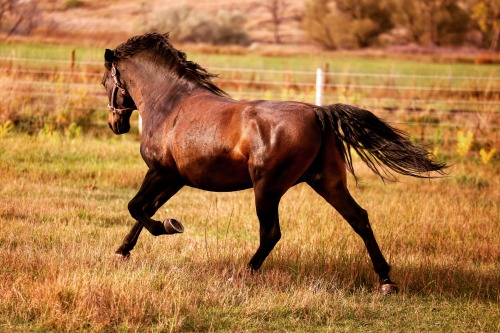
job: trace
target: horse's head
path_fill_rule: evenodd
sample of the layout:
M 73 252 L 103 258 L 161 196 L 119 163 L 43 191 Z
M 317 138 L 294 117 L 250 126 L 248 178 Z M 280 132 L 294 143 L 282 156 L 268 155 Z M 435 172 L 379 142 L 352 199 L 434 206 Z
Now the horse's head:
M 102 83 L 108 95 L 109 101 L 108 107 L 109 111 L 108 124 L 115 134 L 122 134 L 127 133 L 130 129 L 130 117 L 133 111 L 137 108 L 132 98 L 128 92 L 125 85 L 120 80 L 118 70 L 115 65 L 115 61 L 114 52 L 106 48 L 105 55 L 105 71 L 103 77 Z

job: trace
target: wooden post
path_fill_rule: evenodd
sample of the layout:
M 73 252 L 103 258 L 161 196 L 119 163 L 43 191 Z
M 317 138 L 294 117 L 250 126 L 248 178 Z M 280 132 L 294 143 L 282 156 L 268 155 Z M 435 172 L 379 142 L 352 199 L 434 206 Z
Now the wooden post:
M 317 68 L 316 75 L 316 95 L 315 104 L 319 106 L 323 105 L 322 104 L 323 93 L 324 75 L 323 71 L 321 68 Z
M 75 62 L 75 52 L 74 48 L 71 52 L 70 61 L 70 68 L 73 73 Z
M 329 63 L 327 63 L 325 64 L 324 75 L 324 85 L 326 86 L 329 82 L 329 76 L 328 78 L 329 70 Z

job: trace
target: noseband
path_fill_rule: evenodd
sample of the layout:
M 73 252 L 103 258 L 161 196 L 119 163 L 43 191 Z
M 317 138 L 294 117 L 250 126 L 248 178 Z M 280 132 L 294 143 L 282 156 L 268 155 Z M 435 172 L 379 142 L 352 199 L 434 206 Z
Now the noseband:
M 126 89 L 122 86 L 121 82 L 119 81 L 118 72 L 114 64 L 113 63 L 111 70 L 111 75 L 114 81 L 114 85 L 111 96 L 110 103 L 109 105 L 108 103 L 108 109 L 114 113 L 119 113 L 117 114 L 122 115 L 126 113 L 130 113 L 135 110 L 135 107 L 123 108 L 119 108 L 117 104 L 116 103 L 116 95 L 119 89 L 120 89 L 121 94 L 124 96 L 130 96 Z

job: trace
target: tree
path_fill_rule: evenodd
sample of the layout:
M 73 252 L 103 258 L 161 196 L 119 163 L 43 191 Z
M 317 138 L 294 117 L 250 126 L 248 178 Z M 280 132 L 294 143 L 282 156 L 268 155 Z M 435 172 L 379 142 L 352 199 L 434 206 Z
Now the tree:
M 346 48 L 359 47 L 366 47 L 374 44 L 380 34 L 393 28 L 390 6 L 389 0 L 361 0 L 357 1 L 345 0 L 309 0 L 305 6 L 305 11 L 304 28 L 310 38 L 327 48 L 334 49 L 340 47 Z
M 9 35 L 21 31 L 25 33 L 30 33 L 38 25 L 41 15 L 41 10 L 36 0 L 0 0 L 0 27 L 6 27 Z
M 332 13 L 330 11 L 328 6 L 329 0 L 322 0 L 310 1 L 312 0 L 306 2 L 305 7 L 305 16 L 303 24 L 303 28 L 311 39 L 321 45 L 328 49 L 338 49 L 338 39 L 335 32 L 331 24 Z
M 370 46 L 381 33 L 388 31 L 393 28 L 393 24 L 390 10 L 389 1 L 377 0 L 362 0 L 358 1 L 344 0 L 336 0 L 337 6 L 339 10 L 349 17 L 352 23 L 351 31 L 356 39 L 359 46 L 364 47 Z
M 274 42 L 277 44 L 281 44 L 282 42 L 281 28 L 284 23 L 298 21 L 302 18 L 291 9 L 291 4 L 286 0 L 269 0 L 262 2 L 254 3 L 253 5 L 258 7 L 262 7 L 269 15 L 271 19 L 266 19 L 260 22 L 262 24 L 270 24 L 272 27 Z
M 411 41 L 421 45 L 436 45 L 459 44 L 463 43 L 466 34 L 469 30 L 470 26 L 470 16 L 465 8 L 461 4 L 454 0 L 415 0 L 411 1 L 401 0 L 395 0 L 394 21 L 406 30 Z
M 499 47 L 500 31 L 500 0 L 480 0 L 473 3 L 471 17 L 476 23 L 483 34 L 484 44 L 492 51 L 498 51 Z

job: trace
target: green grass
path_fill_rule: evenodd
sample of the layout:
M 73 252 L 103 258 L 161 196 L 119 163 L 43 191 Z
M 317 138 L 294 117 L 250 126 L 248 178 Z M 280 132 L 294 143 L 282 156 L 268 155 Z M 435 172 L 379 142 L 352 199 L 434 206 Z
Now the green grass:
M 227 67 L 280 70 L 294 70 L 315 71 L 317 67 L 322 67 L 329 62 L 331 71 L 350 72 L 379 73 L 389 73 L 435 75 L 452 75 L 498 77 L 500 73 L 500 65 L 481 65 L 462 63 L 439 63 L 432 61 L 424 62 L 387 55 L 383 57 L 370 57 L 341 53 L 321 53 L 317 55 L 263 56 L 256 54 L 235 55 L 219 54 L 208 54 L 192 52 L 187 48 L 188 59 L 196 62 L 205 67 Z M 10 44 L 0 43 L 0 53 L 4 56 L 14 56 L 24 58 L 52 59 L 69 60 L 71 51 L 75 49 L 75 60 L 80 61 L 92 61 L 99 62 L 103 61 L 104 47 L 88 47 L 65 45 L 35 44 Z M 118 45 L 110 45 L 106 48 L 112 49 Z M 184 48 L 179 45 L 180 50 Z
M 405 182 L 384 184 L 359 163 L 355 166 L 362 180 L 362 189 L 351 186 L 352 195 L 369 212 L 373 228 L 383 252 L 393 266 L 393 279 L 399 284 L 400 294 L 384 298 L 376 292 L 376 278 L 361 240 L 335 212 L 306 186 L 293 187 L 283 198 L 280 209 L 283 238 L 258 273 L 251 277 L 238 277 L 258 244 L 258 224 L 254 211 L 252 190 L 230 193 L 212 193 L 184 188 L 156 214 L 155 218 L 175 217 L 187 227 L 183 235 L 155 237 L 144 231 L 128 262 L 115 258 L 114 252 L 133 223 L 126 209 L 128 202 L 139 188 L 146 168 L 139 155 L 139 143 L 131 136 L 102 139 L 83 137 L 71 140 L 40 135 L 31 137 L 9 133 L 0 138 L 0 303 L 0 330 L 18 332 L 80 331 L 205 332 L 291 332 L 497 332 L 500 328 L 499 285 L 500 255 L 498 201 L 499 176 L 498 159 L 482 166 L 473 158 L 449 161 L 454 163 L 449 178 L 430 181 L 401 178 Z
M 0 54 L 4 57 L 10 57 L 55 60 L 70 61 L 71 51 L 75 50 L 75 61 L 100 61 L 103 57 L 104 52 L 101 48 L 64 45 L 38 44 L 10 44 L 0 43 Z

